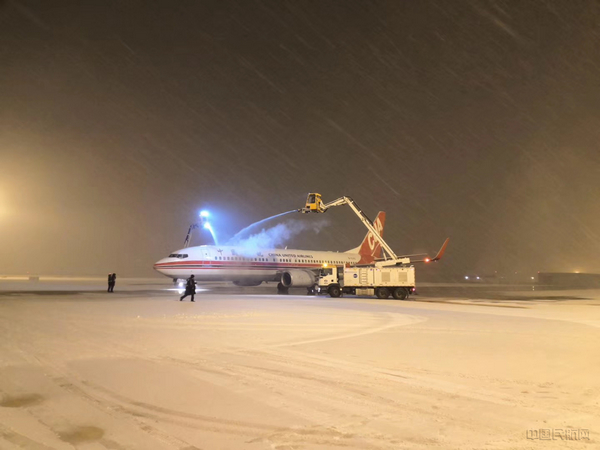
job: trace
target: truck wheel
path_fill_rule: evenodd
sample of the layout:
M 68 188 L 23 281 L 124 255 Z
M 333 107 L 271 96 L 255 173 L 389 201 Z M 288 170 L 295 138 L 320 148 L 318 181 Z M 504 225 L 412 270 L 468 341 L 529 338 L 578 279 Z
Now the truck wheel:
M 278 283 L 277 288 L 277 293 L 280 295 L 287 295 L 288 293 L 288 288 L 283 285 L 282 283 Z
M 335 285 L 328 287 L 328 292 L 331 297 L 336 298 L 340 297 L 341 294 L 340 287 L 336 285 Z
M 390 293 L 388 289 L 386 288 L 377 288 L 375 293 L 378 299 L 386 299 L 389 297 Z
M 392 294 L 394 298 L 394 299 L 403 300 L 404 300 L 408 298 L 408 293 L 406 289 L 405 288 L 397 287 L 399 288 L 395 288 Z

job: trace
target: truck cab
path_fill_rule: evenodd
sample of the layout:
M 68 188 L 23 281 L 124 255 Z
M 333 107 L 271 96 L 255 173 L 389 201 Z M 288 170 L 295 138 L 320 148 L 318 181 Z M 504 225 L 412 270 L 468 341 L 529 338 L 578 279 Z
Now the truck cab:
M 328 293 L 332 297 L 340 297 L 342 292 L 340 284 L 340 279 L 343 279 L 343 268 L 335 266 L 324 266 L 319 271 L 316 288 L 318 293 Z
M 327 266 L 329 267 L 324 267 L 320 269 L 319 273 L 318 284 L 321 287 L 326 287 L 332 284 L 338 283 L 338 268 L 335 266 Z

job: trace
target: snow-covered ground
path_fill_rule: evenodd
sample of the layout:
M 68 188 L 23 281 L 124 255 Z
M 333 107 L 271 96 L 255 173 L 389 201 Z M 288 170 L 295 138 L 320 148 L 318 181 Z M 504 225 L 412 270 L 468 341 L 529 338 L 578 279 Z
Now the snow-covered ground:
M 455 289 L 450 286 L 426 288 L 412 301 L 273 295 L 274 285 L 247 289 L 204 285 L 195 302 L 181 302 L 167 280 L 118 280 L 114 294 L 107 294 L 103 279 L 25 281 L 0 278 L 0 448 L 63 449 L 282 449 L 460 449 L 599 448 L 600 444 L 600 295 L 599 291 L 495 291 Z

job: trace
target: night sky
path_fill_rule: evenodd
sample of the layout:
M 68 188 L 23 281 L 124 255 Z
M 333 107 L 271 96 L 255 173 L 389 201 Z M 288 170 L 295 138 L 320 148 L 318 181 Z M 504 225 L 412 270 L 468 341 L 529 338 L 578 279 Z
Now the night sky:
M 307 192 L 320 192 L 326 201 L 349 195 L 373 218 L 379 209 L 387 211 L 386 239 L 399 254 L 437 250 L 447 236 L 452 239 L 444 260 L 432 268 L 420 269 L 419 278 L 513 271 L 600 271 L 600 1 L 517 1 L 398 1 L 21 1 L 0 1 L 0 274 L 103 275 L 112 270 L 124 276 L 151 275 L 153 262 L 181 247 L 188 227 L 202 207 L 212 210 L 216 232 L 224 238 L 258 219 L 303 206 Z M 348 208 L 337 208 L 327 213 L 329 225 L 319 233 L 303 233 L 289 243 L 289 247 L 343 251 L 358 245 L 366 231 Z M 211 243 L 207 233 L 194 236 L 194 244 Z M 320 217 L 298 215 L 297 220 L 310 221 Z

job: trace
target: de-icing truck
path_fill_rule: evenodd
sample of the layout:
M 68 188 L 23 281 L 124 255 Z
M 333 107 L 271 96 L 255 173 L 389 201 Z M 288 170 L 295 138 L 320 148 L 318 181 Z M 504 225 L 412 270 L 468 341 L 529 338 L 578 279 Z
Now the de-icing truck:
M 319 193 L 309 193 L 305 206 L 297 211 L 303 213 L 325 213 L 330 207 L 348 205 L 371 233 L 374 239 L 378 241 L 382 248 L 384 257 L 370 265 L 343 267 L 325 265 L 319 271 L 314 288 L 317 293 L 327 293 L 332 297 L 340 297 L 343 293 L 359 295 L 375 295 L 381 299 L 386 299 L 391 295 L 396 299 L 407 299 L 410 293 L 415 292 L 415 269 L 411 262 L 432 262 L 440 260 L 446 249 L 449 239 L 446 240 L 437 254 L 434 258 L 425 257 L 419 260 L 413 258 L 420 255 L 397 256 L 391 248 L 383 239 L 370 220 L 350 197 L 345 196 L 324 204 Z
M 326 293 L 333 297 L 339 297 L 343 294 L 374 296 L 380 299 L 387 299 L 390 295 L 397 299 L 406 300 L 415 289 L 415 266 L 406 266 L 378 267 L 374 265 L 345 267 L 337 266 L 323 267 L 319 272 L 316 285 L 317 293 Z

